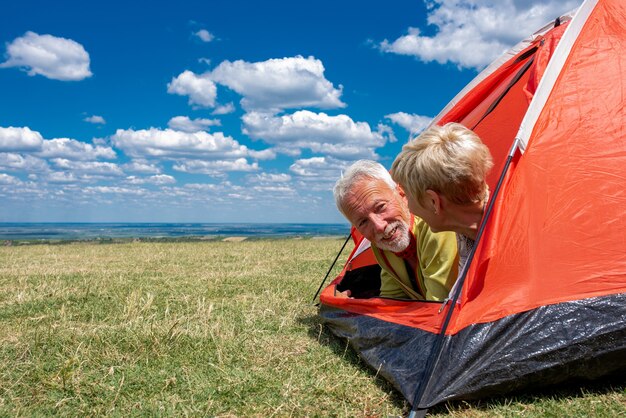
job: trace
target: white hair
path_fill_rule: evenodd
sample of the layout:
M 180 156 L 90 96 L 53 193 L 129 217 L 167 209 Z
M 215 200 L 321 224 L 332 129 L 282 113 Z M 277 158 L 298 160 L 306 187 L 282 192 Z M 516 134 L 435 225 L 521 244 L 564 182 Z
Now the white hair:
M 384 166 L 377 162 L 369 160 L 358 160 L 349 167 L 342 175 L 335 185 L 333 191 L 337 207 L 341 213 L 345 215 L 343 208 L 343 204 L 347 195 L 349 194 L 356 183 L 364 179 L 383 180 L 392 190 L 396 190 L 396 185 L 389 172 Z

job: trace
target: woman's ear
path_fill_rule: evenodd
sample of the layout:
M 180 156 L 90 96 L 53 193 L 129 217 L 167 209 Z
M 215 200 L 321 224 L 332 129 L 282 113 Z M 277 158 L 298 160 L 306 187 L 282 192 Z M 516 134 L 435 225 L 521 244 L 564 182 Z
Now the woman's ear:
M 425 207 L 431 210 L 437 215 L 442 212 L 442 200 L 440 195 L 436 192 L 430 189 L 427 189 L 425 194 L 427 206 Z
M 397 184 L 396 187 L 398 192 L 402 198 L 406 198 L 406 195 L 401 185 L 399 184 Z

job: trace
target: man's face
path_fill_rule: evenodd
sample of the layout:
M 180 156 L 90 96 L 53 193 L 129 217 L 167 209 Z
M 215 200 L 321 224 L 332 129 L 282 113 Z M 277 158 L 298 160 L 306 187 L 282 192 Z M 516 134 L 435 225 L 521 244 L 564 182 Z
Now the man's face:
M 343 206 L 345 214 L 353 226 L 366 238 L 380 249 L 396 252 L 402 251 L 408 247 L 410 241 L 409 230 L 410 214 L 404 200 L 396 189 L 392 189 L 382 180 L 365 178 L 357 181 L 353 186 L 350 193 L 346 198 Z

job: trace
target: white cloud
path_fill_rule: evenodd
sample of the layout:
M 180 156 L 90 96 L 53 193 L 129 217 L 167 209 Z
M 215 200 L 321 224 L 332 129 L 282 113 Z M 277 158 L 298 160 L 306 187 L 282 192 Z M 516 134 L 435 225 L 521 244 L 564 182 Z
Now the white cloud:
M 44 179 L 47 183 L 64 184 L 71 184 L 77 182 L 78 180 L 74 173 L 61 171 L 59 172 L 53 172 L 47 173 Z
M 247 193 L 228 193 L 226 196 L 232 200 L 237 201 L 245 200 L 246 201 L 253 201 L 254 197 L 251 195 Z
M 213 115 L 222 115 L 232 113 L 236 110 L 235 109 L 234 103 L 230 102 L 224 105 L 216 106 L 216 107 L 212 112 Z
M 171 129 L 190 133 L 200 131 L 206 130 L 212 126 L 220 126 L 221 124 L 220 120 L 216 119 L 210 119 L 198 118 L 193 120 L 186 116 L 176 116 L 169 120 L 168 125 Z
M 244 190 L 257 195 L 257 198 L 267 198 L 267 196 L 271 196 L 275 198 L 282 195 L 295 195 L 297 192 L 291 184 L 292 176 L 285 173 L 276 174 L 272 173 L 261 173 L 247 176 L 247 180 L 252 186 L 244 189 Z
M 277 151 L 293 155 L 298 149 L 309 149 L 314 152 L 344 158 L 378 158 L 373 149 L 384 146 L 388 140 L 395 140 L 384 127 L 380 126 L 378 131 L 372 131 L 368 123 L 364 122 L 355 122 L 347 115 L 330 116 L 324 113 L 318 113 L 302 110 L 289 115 L 277 116 L 255 112 L 249 113 L 242 117 L 244 125 L 243 132 L 252 138 L 261 139 L 266 142 L 277 146 Z
M 36 153 L 37 156 L 45 158 L 62 158 L 74 160 L 91 160 L 99 158 L 114 159 L 117 157 L 115 151 L 109 147 L 99 146 L 94 146 L 90 144 L 67 138 L 56 138 L 49 140 L 44 140 L 42 144 L 41 151 Z
M 249 150 L 249 157 L 252 158 L 259 160 L 272 160 L 276 158 L 276 151 L 273 149 L 267 149 L 263 150 L 259 150 L 261 151 L 253 150 Z
M 334 185 L 341 174 L 353 161 L 341 160 L 329 157 L 314 157 L 312 158 L 296 160 L 290 167 L 290 171 L 295 175 L 295 183 L 298 188 L 310 192 L 332 192 Z
M 173 176 L 161 174 L 162 175 L 155 175 L 143 178 L 134 176 L 130 176 L 126 178 L 126 182 L 132 184 L 153 184 L 157 185 L 170 184 L 177 183 Z
M 96 115 L 92 115 L 83 119 L 84 121 L 95 124 L 106 124 L 106 123 L 105 119 L 101 116 Z
M 167 93 L 185 96 L 189 96 L 189 105 L 197 105 L 205 107 L 214 107 L 217 93 L 217 89 L 215 84 L 209 77 L 208 72 L 202 75 L 198 75 L 190 71 L 186 70 L 171 81 L 168 85 Z
M 378 123 L 376 133 L 381 136 L 386 137 L 388 141 L 392 143 L 397 141 L 397 139 L 393 130 L 391 127 L 382 123 Z
M 232 62 L 223 60 L 214 70 L 199 75 L 187 70 L 176 77 L 168 84 L 168 93 L 189 96 L 189 104 L 210 107 L 216 107 L 217 88 L 215 82 L 223 85 L 243 96 L 241 104 L 248 111 L 259 111 L 276 113 L 284 109 L 306 107 L 329 108 L 340 108 L 346 106 L 340 99 L 343 87 L 336 88 L 324 76 L 324 67 L 321 61 L 312 57 L 297 56 L 251 63 L 240 60 Z M 230 103 L 216 108 L 212 114 L 224 114 L 234 112 L 234 106 Z
M 312 157 L 314 158 L 296 160 L 290 167 L 290 171 L 291 171 L 300 176 L 310 177 L 314 177 L 318 176 L 319 171 L 336 170 L 336 167 L 332 167 L 328 162 L 328 160 L 324 157 Z
M 212 34 L 208 31 L 204 29 L 202 29 L 198 31 L 193 34 L 195 35 L 204 42 L 210 42 L 214 40 L 215 38 L 213 34 Z
M 93 162 L 73 161 L 62 158 L 55 158 L 50 160 L 57 168 L 81 174 L 100 176 L 122 176 L 124 173 L 117 164 L 105 162 Z
M 223 184 L 225 183 L 220 184 L 200 183 L 189 183 L 184 185 L 185 190 L 186 189 L 190 189 L 194 191 L 223 191 L 224 189 Z
M 44 139 L 39 132 L 33 131 L 27 127 L 17 128 L 13 127 L 5 128 L 0 127 L 0 152 L 15 151 L 26 153 L 32 153 L 39 157 L 48 158 L 53 158 L 58 157 L 79 160 L 86 160 L 100 158 L 104 158 L 111 159 L 116 158 L 116 153 L 112 148 L 99 145 L 93 145 L 68 138 L 57 138 L 49 140 Z
M 28 155 L 24 156 L 16 153 L 0 153 L 0 168 L 11 171 L 23 171 L 31 173 L 36 172 L 45 172 L 49 170 L 49 167 L 46 161 L 42 159 Z
M 122 168 L 126 171 L 147 174 L 158 174 L 162 171 L 159 167 L 154 164 L 142 159 L 138 159 L 132 161 L 129 163 L 123 165 Z
M 0 173 L 0 185 L 14 185 L 22 183 L 19 179 L 13 176 L 4 173 Z
M 428 127 L 432 120 L 432 117 L 418 115 L 416 114 L 410 114 L 403 112 L 399 112 L 391 114 L 384 116 L 388 119 L 406 129 L 410 134 L 412 136 L 419 133 L 427 127 Z
M 94 186 L 92 187 L 86 187 L 83 191 L 83 193 L 91 195 L 96 194 L 109 194 L 130 195 L 134 195 L 143 196 L 149 193 L 145 189 L 137 188 L 129 188 L 114 186 Z
M 271 60 L 251 63 L 240 60 L 232 62 L 223 60 L 209 75 L 212 80 L 228 87 L 243 96 L 242 106 L 249 111 L 254 110 L 258 111 L 277 112 L 283 109 L 307 107 L 328 108 L 341 108 L 346 106 L 340 99 L 342 92 L 342 85 L 337 90 L 324 76 L 324 67 L 321 61 L 312 57 L 304 58 L 300 56 Z
M 480 69 L 487 65 L 509 48 L 555 18 L 579 6 L 580 0 L 555 0 L 533 1 L 505 0 L 434 0 L 427 3 L 428 10 L 428 24 L 437 28 L 434 36 L 423 35 L 419 28 L 409 28 L 407 34 L 393 41 L 385 40 L 378 45 L 383 52 L 414 56 L 425 62 L 435 61 L 441 64 L 450 62 L 460 67 Z
M 151 176 L 147 178 L 147 182 L 153 184 L 169 184 L 176 183 L 176 179 L 173 176 L 160 174 L 162 175 L 157 175 Z
M 174 165 L 172 169 L 179 171 L 189 173 L 196 173 L 212 175 L 219 175 L 226 171 L 257 171 L 259 168 L 256 162 L 251 164 L 244 158 L 240 158 L 233 160 L 217 160 L 213 161 L 193 160 L 187 160 Z
M 36 151 L 40 149 L 43 143 L 43 139 L 40 133 L 36 131 L 33 131 L 27 127 L 22 127 L 18 128 L 14 127 L 10 127 L 6 128 L 0 127 L 0 152 L 17 151 L 27 152 L 30 151 Z
M 222 203 L 230 206 L 240 200 L 253 201 L 258 201 L 261 205 L 280 200 L 291 199 L 288 203 L 290 209 L 296 200 L 300 205 L 304 200 L 290 184 L 284 184 L 288 181 L 278 181 L 259 184 L 243 187 L 224 181 L 224 182 L 211 184 L 203 183 L 201 184 L 197 183 L 187 184 L 179 188 L 169 188 L 165 187 L 161 189 L 169 196 L 177 196 L 179 200 L 183 198 L 188 201 L 201 202 L 205 202 L 215 207 L 215 203 Z M 280 177 L 286 176 L 292 178 L 288 175 L 280 175 Z M 258 178 L 264 175 L 259 173 Z M 249 178 L 257 177 L 257 175 L 251 176 Z
M 313 179 L 325 180 L 326 181 L 331 180 L 334 182 L 339 178 L 341 171 L 349 166 L 350 162 L 327 157 L 314 157 L 312 158 L 296 160 L 290 167 L 290 171 L 301 177 L 307 177 Z
M 203 131 L 190 133 L 168 129 L 162 130 L 151 128 L 147 130 L 117 130 L 111 139 L 114 146 L 121 149 L 129 156 L 139 158 L 148 156 L 174 159 L 179 158 L 228 158 L 233 159 L 242 157 L 265 158 L 273 158 L 273 152 L 269 150 L 257 151 L 251 150 L 245 146 L 240 144 L 231 137 L 219 132 L 211 134 Z
M 30 206 L 34 198 L 35 199 L 46 197 L 48 194 L 47 190 L 32 182 L 17 182 L 19 183 L 5 184 L 0 184 L 0 191 L 8 192 L 3 196 L 15 201 L 22 201 L 26 203 Z
M 268 186 L 265 185 L 261 186 L 256 186 L 252 187 L 252 191 L 256 192 L 256 193 L 265 195 L 266 197 L 268 193 L 274 194 L 284 194 L 293 195 L 296 193 L 295 189 L 289 186 Z
M 0 67 L 14 67 L 25 68 L 30 76 L 39 74 L 51 79 L 67 81 L 75 81 L 84 79 L 91 76 L 89 55 L 81 44 L 69 39 L 47 35 L 41 35 L 29 31 L 23 36 L 17 38 L 7 45 L 7 59 Z
M 248 181 L 252 183 L 272 184 L 273 183 L 283 183 L 291 181 L 291 176 L 283 173 L 279 174 L 265 173 L 260 173 L 258 174 L 252 175 L 248 177 Z

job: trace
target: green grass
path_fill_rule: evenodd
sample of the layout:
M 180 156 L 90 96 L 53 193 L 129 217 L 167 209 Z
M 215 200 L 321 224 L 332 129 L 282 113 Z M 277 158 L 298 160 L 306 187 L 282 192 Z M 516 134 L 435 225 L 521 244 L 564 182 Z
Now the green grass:
M 392 387 L 365 366 L 351 349 L 321 326 L 311 299 L 343 240 L 341 239 L 273 239 L 236 242 L 131 242 L 107 245 L 91 244 L 1 246 L 0 252 L 0 416 L 83 415 L 144 416 L 217 416 L 221 417 L 318 416 L 358 417 L 407 415 L 408 405 Z M 484 416 L 626 416 L 626 384 L 621 380 L 565 388 L 542 395 L 521 395 L 471 403 L 457 402 L 438 406 L 431 411 L 433 416 L 473 417 Z

